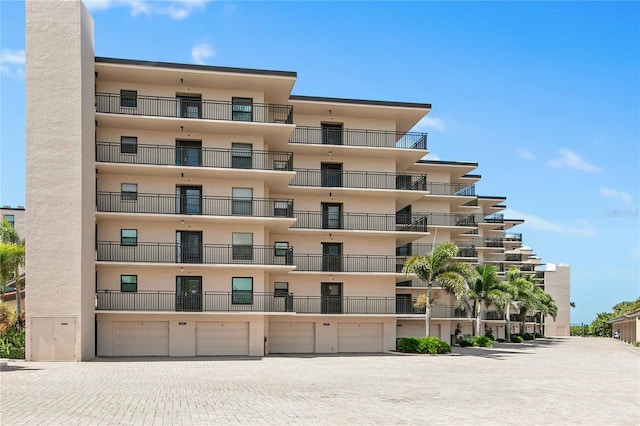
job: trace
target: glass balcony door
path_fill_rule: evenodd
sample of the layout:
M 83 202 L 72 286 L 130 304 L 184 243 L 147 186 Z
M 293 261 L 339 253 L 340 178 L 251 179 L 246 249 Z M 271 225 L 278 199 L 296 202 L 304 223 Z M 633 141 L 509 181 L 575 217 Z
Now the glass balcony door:
M 177 212 L 180 214 L 202 214 L 202 188 L 199 186 L 178 186 L 176 189 L 177 201 Z
M 176 276 L 176 311 L 202 311 L 202 276 Z
M 202 263 L 203 259 L 202 235 L 202 231 L 177 231 L 176 236 L 176 246 L 178 262 L 181 263 Z
M 321 283 L 321 313 L 327 314 L 331 314 L 333 313 L 338 314 L 342 313 L 342 283 L 328 283 L 324 282 L 326 283 Z
M 194 141 L 176 140 L 176 165 L 181 166 L 201 166 L 202 149 L 202 145 L 201 141 Z

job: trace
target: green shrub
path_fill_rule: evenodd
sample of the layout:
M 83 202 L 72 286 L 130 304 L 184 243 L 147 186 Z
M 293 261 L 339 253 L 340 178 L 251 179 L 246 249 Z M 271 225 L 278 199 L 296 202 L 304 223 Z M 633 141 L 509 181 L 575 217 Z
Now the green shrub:
M 495 340 L 495 339 L 492 333 L 492 329 L 488 328 L 489 329 L 485 329 L 485 336 L 491 339 L 492 341 Z
M 412 337 L 406 338 L 399 338 L 397 341 L 397 349 L 404 352 L 424 353 L 431 354 L 444 354 L 452 352 L 449 344 L 435 337 L 429 336 L 431 337 L 417 338 Z
M 640 347 L 640 341 L 635 341 L 631 344 L 633 344 L 633 346 L 638 347 Z
M 502 338 L 500 338 L 496 339 L 497 342 L 504 343 L 506 340 Z
M 533 334 L 529 333 L 525 333 L 521 336 L 523 339 L 528 341 L 536 339 L 535 338 L 535 336 Z
M 475 339 L 471 338 L 467 338 L 463 339 L 459 339 L 458 343 L 461 347 L 465 347 L 474 346 L 475 342 Z
M 417 352 L 419 345 L 419 339 L 412 337 L 402 337 L 397 340 L 397 350 L 409 352 Z
M 511 342 L 514 343 L 521 343 L 525 340 L 520 335 L 514 334 L 512 335 L 511 336 Z
M 428 337 L 418 339 L 419 341 L 418 352 L 422 353 L 435 354 L 441 354 L 450 353 L 451 349 L 450 345 L 443 341 L 435 337 L 430 336 Z
M 24 329 L 19 331 L 12 327 L 3 331 L 2 336 L 0 336 L 0 358 L 19 359 L 25 359 L 25 333 Z
M 474 346 L 485 347 L 493 347 L 493 340 L 487 336 L 477 336 L 474 340 Z
M 543 334 L 539 333 L 534 333 L 535 338 L 544 338 L 545 336 Z

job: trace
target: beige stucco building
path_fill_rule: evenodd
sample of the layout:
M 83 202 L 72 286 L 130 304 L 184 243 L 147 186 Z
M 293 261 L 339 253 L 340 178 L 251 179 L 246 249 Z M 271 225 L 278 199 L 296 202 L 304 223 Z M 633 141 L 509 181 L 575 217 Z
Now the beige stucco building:
M 395 349 L 396 337 L 424 335 L 424 314 L 412 305 L 422 290 L 418 281 L 400 273 L 408 255 L 428 253 L 432 245 L 451 240 L 460 247 L 459 260 L 475 263 L 496 262 L 503 270 L 511 264 L 522 265 L 535 274 L 540 264 L 526 255 L 507 257 L 521 246 L 521 235 L 505 232 L 522 221 L 502 218 L 504 197 L 484 197 L 475 195 L 476 163 L 427 161 L 427 134 L 409 131 L 431 110 L 430 104 L 329 98 L 291 95 L 297 76 L 295 72 L 151 62 L 94 57 L 92 19 L 80 2 L 47 3 L 27 0 L 27 261 L 30 273 L 27 360 L 82 360 L 100 356 L 187 356 L 373 352 Z M 459 323 L 463 334 L 471 334 L 471 320 L 444 291 L 436 291 L 431 334 L 448 341 Z M 498 337 L 504 334 L 504 320 L 490 316 L 484 319 Z

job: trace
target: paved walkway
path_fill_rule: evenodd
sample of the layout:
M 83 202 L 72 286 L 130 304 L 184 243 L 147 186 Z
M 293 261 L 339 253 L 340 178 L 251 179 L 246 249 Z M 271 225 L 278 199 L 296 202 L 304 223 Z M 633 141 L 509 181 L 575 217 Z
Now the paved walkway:
M 31 363 L 10 361 L 0 374 L 0 425 L 151 424 L 249 424 L 253 425 L 330 424 L 589 424 L 640 425 L 640 350 L 610 339 L 564 338 L 542 340 L 520 345 L 500 344 L 494 349 L 456 348 L 453 356 L 384 355 L 372 356 L 274 356 L 262 358 L 152 359 L 103 359 L 81 363 Z

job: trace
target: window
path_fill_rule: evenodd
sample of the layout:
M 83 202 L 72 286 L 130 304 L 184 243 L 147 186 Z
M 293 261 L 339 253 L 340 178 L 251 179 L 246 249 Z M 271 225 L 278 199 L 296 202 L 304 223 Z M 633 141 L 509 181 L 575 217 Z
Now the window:
M 253 192 L 252 188 L 232 188 L 232 214 L 237 215 L 252 216 L 252 196 Z
M 121 186 L 121 200 L 124 200 L 137 201 L 137 197 L 138 189 L 137 184 L 126 183 L 122 183 Z
M 121 275 L 121 292 L 137 292 L 137 275 Z
M 7 215 L 3 215 L 4 219 L 13 227 L 15 226 L 15 215 L 9 214 L 5 214 Z
M 396 256 L 401 256 L 405 257 L 413 255 L 412 254 L 412 246 L 411 242 L 403 245 L 396 247 Z
M 252 167 L 252 144 L 242 143 L 232 143 L 232 168 L 251 169 Z
M 321 163 L 321 186 L 326 187 L 342 187 L 342 163 Z
M 253 304 L 253 277 L 232 277 L 232 304 Z
M 179 263 L 203 263 L 203 258 L 202 231 L 176 231 L 176 251 L 177 249 L 176 257 Z
M 201 166 L 202 150 L 202 141 L 196 141 L 176 140 L 176 165 L 181 166 Z
M 232 233 L 233 247 L 233 260 L 253 260 L 253 233 Z
M 198 186 L 176 186 L 177 205 L 178 209 L 177 210 L 179 214 L 202 214 L 202 187 Z
M 342 229 L 342 203 L 322 203 L 322 227 L 325 229 Z
M 339 145 L 343 144 L 342 140 L 343 126 L 342 124 L 322 123 L 322 144 Z
M 133 90 L 120 90 L 120 107 L 126 107 L 137 108 L 137 91 Z
M 288 282 L 274 282 L 274 297 L 285 297 L 289 294 L 288 287 Z
M 275 247 L 275 256 L 283 257 L 287 256 L 289 250 L 289 246 L 288 242 L 275 242 L 274 249 Z
M 232 121 L 252 121 L 252 116 L 253 98 L 248 98 L 232 97 Z
M 179 107 L 178 116 L 184 118 L 202 118 L 202 102 L 201 95 L 179 95 L 178 93 L 177 97 L 179 102 Z
M 292 217 L 292 204 L 290 201 L 280 200 L 275 200 L 274 203 L 274 216 L 279 217 Z
M 396 212 L 396 224 L 406 225 L 411 224 L 412 214 L 411 209 L 411 205 L 409 205 Z
M 137 229 L 121 229 L 121 246 L 137 246 L 138 239 L 137 238 Z
M 322 243 L 323 254 L 322 261 L 322 271 L 342 271 L 342 243 Z
M 124 154 L 137 154 L 137 137 L 127 136 L 121 136 L 121 139 L 120 152 Z

